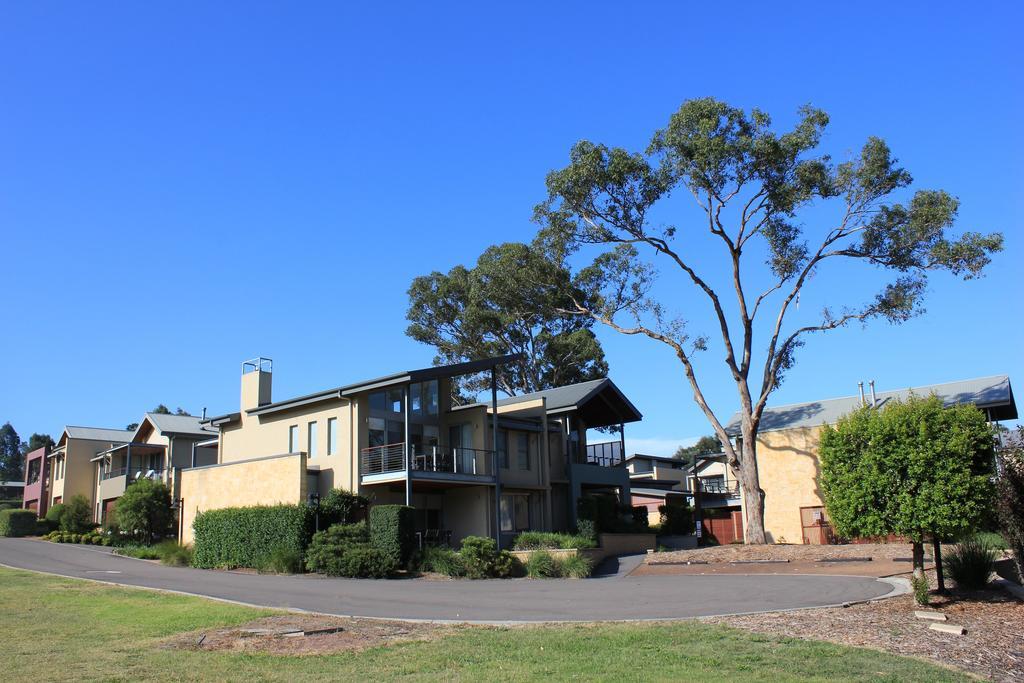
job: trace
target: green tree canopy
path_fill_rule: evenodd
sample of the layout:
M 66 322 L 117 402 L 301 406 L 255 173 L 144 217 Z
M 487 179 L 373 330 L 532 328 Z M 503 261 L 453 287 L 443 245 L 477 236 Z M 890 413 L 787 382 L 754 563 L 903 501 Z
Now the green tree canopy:
M 24 477 L 22 445 L 22 441 L 10 422 L 6 422 L 0 429 L 0 481 L 23 481 Z
M 894 400 L 881 409 L 864 407 L 840 419 L 834 427 L 823 427 L 820 444 L 821 475 L 819 481 L 829 518 L 841 537 L 880 537 L 892 534 L 910 538 L 917 558 L 923 556 L 922 545 L 926 538 L 953 539 L 972 531 L 992 511 L 994 447 L 993 432 L 981 411 L 969 404 L 944 407 L 939 397 L 911 397 L 905 401 Z
M 682 364 L 682 372 L 743 487 L 746 542 L 764 543 L 764 501 L 756 464 L 757 433 L 769 397 L 796 362 L 796 354 L 807 336 L 873 320 L 901 323 L 921 313 L 929 275 L 939 270 L 966 279 L 980 276 L 993 253 L 1002 249 L 1001 234 L 952 233 L 959 201 L 944 190 L 907 190 L 912 180 L 882 139 L 869 137 L 859 152 L 839 164 L 818 149 L 829 120 L 822 110 L 804 106 L 791 129 L 777 132 L 768 114 L 756 108 L 748 112 L 712 98 L 685 101 L 641 153 L 584 140 L 571 148 L 568 165 L 547 175 L 548 199 L 535 209 L 541 228 L 536 245 L 558 264 L 581 263 L 566 291 L 587 291 L 588 299 L 575 299 L 569 309 L 627 335 L 641 335 L 666 345 Z M 867 300 L 848 302 L 836 291 L 820 314 L 795 312 L 801 295 L 827 267 L 843 262 L 870 265 L 876 271 L 859 282 L 879 281 L 882 287 Z M 708 406 L 703 387 L 708 371 L 695 365 L 695 356 L 713 343 L 721 353 L 720 376 L 735 384 L 741 446 L 730 443 L 723 418 Z M 678 281 L 658 282 L 656 265 L 673 272 Z M 719 260 L 695 246 L 703 241 L 719 251 Z M 693 315 L 702 316 L 709 329 L 691 329 Z M 691 295 L 707 307 L 698 313 Z
M 55 441 L 48 434 L 33 433 L 27 442 L 22 442 L 23 455 L 43 447 L 53 448 L 55 445 Z
M 677 449 L 673 456 L 674 459 L 692 463 L 695 456 L 715 454 L 722 452 L 722 443 L 715 435 L 704 435 L 696 443 L 690 446 L 682 446 Z
M 409 290 L 410 305 L 407 314 L 409 336 L 437 349 L 436 364 L 446 364 L 514 353 L 521 354 L 522 361 L 497 368 L 498 389 L 510 396 L 607 376 L 608 368 L 601 345 L 592 332 L 593 320 L 566 311 L 574 300 L 592 301 L 587 291 L 573 287 L 568 270 L 546 258 L 543 254 L 525 244 L 507 243 L 487 248 L 471 270 L 458 265 L 446 273 L 436 272 L 415 278 Z M 473 396 L 488 387 L 487 378 L 467 378 L 460 388 Z
M 161 536 L 167 533 L 173 521 L 170 490 L 161 482 L 145 478 L 140 478 L 128 486 L 123 495 L 117 500 L 116 511 L 117 521 L 122 533 L 130 534 L 151 544 L 155 536 Z

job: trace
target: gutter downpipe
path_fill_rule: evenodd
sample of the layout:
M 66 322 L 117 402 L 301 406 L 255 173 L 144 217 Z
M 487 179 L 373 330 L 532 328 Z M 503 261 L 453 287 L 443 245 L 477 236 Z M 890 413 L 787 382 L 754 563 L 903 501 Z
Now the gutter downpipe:
M 877 400 L 875 388 L 875 381 L 870 379 L 869 383 L 871 399 L 871 404 L 873 408 L 877 406 Z
M 412 469 L 412 454 L 410 440 L 410 430 L 409 419 L 410 415 L 409 396 L 409 385 L 404 385 L 402 389 L 403 413 L 403 444 L 406 472 L 406 505 L 411 507 L 412 489 L 411 473 Z
M 497 400 L 496 369 L 492 366 L 490 374 L 492 424 L 492 455 L 494 464 L 495 486 L 495 536 L 497 549 L 501 551 L 501 507 L 500 503 L 501 495 L 500 468 L 501 464 L 498 459 L 498 423 Z

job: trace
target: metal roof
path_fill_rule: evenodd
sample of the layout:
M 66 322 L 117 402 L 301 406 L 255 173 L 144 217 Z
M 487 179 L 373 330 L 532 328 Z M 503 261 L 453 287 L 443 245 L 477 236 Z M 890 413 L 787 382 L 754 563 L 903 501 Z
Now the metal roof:
M 630 489 L 631 496 L 633 494 L 654 497 L 667 497 L 671 495 L 692 495 L 687 491 L 681 491 L 677 490 L 640 487 L 632 486 L 631 484 Z
M 1017 411 L 1009 379 L 1006 375 L 993 376 L 876 393 L 877 407 L 882 407 L 894 400 L 904 400 L 911 395 L 924 396 L 937 395 L 947 406 L 970 403 L 989 411 L 993 420 L 1017 419 Z M 840 417 L 852 412 L 861 406 L 860 395 L 765 408 L 759 431 L 770 431 L 835 424 Z M 725 429 L 729 433 L 735 435 L 740 433 L 740 414 L 736 412 Z M 871 395 L 866 392 L 865 401 L 871 402 Z
M 596 399 L 600 399 L 603 404 L 616 413 L 616 419 L 599 424 L 599 420 L 588 421 L 588 426 L 598 427 L 612 424 L 634 422 L 642 419 L 642 415 L 609 378 L 602 378 L 497 400 L 497 406 L 503 407 L 545 399 L 548 414 L 555 414 L 580 410 Z M 459 409 L 491 405 L 488 403 L 481 402 L 459 407 Z
M 215 435 L 216 431 L 202 427 L 202 417 L 155 413 L 145 413 L 145 418 L 149 420 L 161 434 L 176 434 L 209 437 Z
M 511 354 L 502 356 L 443 366 L 438 366 L 404 371 L 381 377 L 276 402 L 246 410 L 247 414 L 256 415 L 281 411 L 312 403 L 341 398 L 376 389 L 392 386 L 480 372 L 517 359 L 519 354 Z
M 66 426 L 64 432 L 69 438 L 115 442 L 125 442 L 131 439 L 133 432 L 129 430 L 112 429 L 76 426 Z

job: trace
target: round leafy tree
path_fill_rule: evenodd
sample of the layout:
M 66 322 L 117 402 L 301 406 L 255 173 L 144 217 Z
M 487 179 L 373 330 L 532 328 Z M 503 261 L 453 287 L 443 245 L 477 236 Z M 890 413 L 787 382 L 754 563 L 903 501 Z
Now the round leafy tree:
M 912 542 L 914 575 L 922 578 L 925 537 L 941 539 L 956 538 L 976 528 L 991 507 L 993 496 L 991 476 L 994 459 L 993 433 L 982 412 L 970 404 L 945 407 L 939 397 L 911 397 L 904 401 L 891 401 L 881 409 L 863 408 L 822 429 L 820 450 L 821 470 L 820 483 L 829 516 L 838 534 L 848 537 L 875 537 L 893 534 L 908 538 Z
M 165 534 L 169 529 L 173 520 L 170 491 L 166 485 L 158 481 L 142 478 L 129 485 L 117 503 L 116 510 L 117 518 L 122 532 L 131 534 L 151 544 L 155 536 Z

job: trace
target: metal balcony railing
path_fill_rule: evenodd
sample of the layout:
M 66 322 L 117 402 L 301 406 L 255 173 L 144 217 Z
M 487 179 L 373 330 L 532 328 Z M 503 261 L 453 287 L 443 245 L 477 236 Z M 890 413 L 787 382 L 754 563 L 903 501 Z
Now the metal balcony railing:
M 738 481 L 707 480 L 701 479 L 699 481 L 702 492 L 713 494 L 733 494 L 738 493 Z
M 443 446 L 414 446 L 410 458 L 413 471 L 477 475 L 490 476 L 493 472 L 494 452 L 489 450 Z M 391 444 L 366 448 L 361 451 L 361 474 L 370 475 L 406 471 L 405 443 Z
M 589 444 L 586 447 L 584 457 L 576 459 L 577 464 L 589 464 L 607 467 L 611 467 L 620 464 L 623 460 L 621 441 L 608 442 Z
M 119 468 L 112 468 L 108 470 L 103 470 L 101 478 L 102 480 L 106 480 L 122 476 L 127 474 L 127 469 L 123 467 Z

